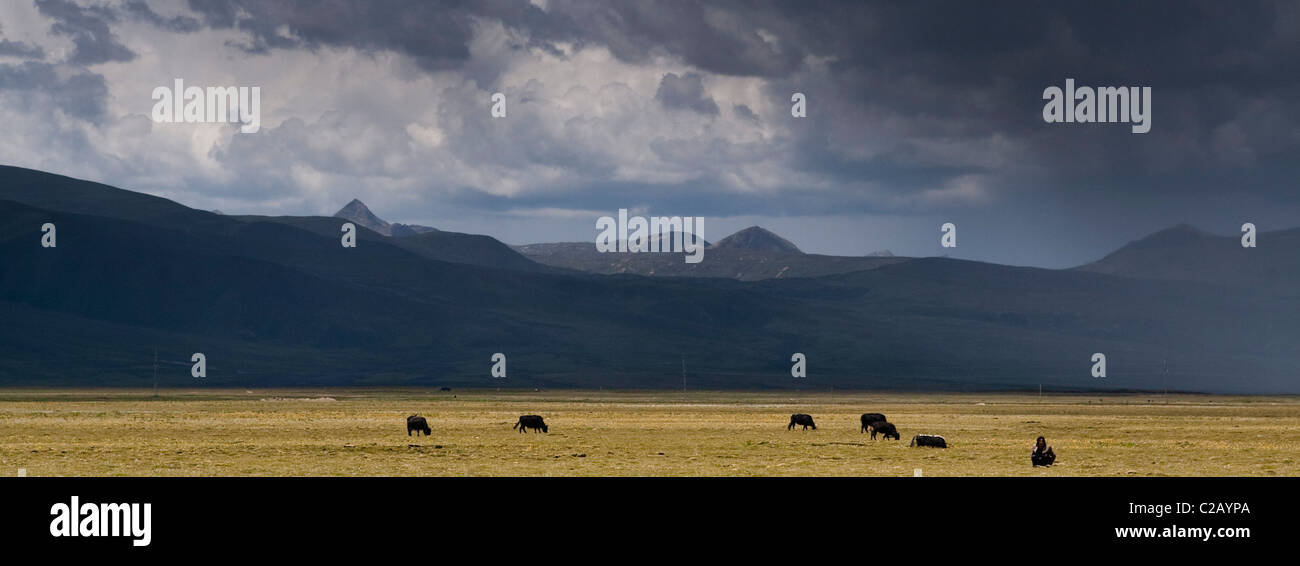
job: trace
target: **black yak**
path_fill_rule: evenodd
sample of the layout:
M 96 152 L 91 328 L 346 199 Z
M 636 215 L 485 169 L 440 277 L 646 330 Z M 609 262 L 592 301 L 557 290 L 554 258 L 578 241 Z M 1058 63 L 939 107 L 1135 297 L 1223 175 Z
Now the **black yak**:
M 883 434 L 886 440 L 891 437 L 895 440 L 900 440 L 901 437 L 896 428 L 892 423 L 880 421 L 876 421 L 871 424 L 871 439 L 875 441 L 877 434 Z
M 918 434 L 912 440 L 909 446 L 915 446 L 945 448 L 947 447 L 945 439 L 941 436 L 934 435 Z
M 421 431 L 427 436 L 431 435 L 431 429 L 424 417 L 415 415 L 410 415 L 407 420 L 407 425 L 408 437 L 414 431 L 418 437 Z
M 807 430 L 810 426 L 814 431 L 817 428 L 811 416 L 807 414 L 792 414 L 787 430 L 792 430 L 797 425 L 802 425 L 804 430 Z
M 548 428 L 541 416 L 535 415 L 522 415 L 512 428 L 518 428 L 520 433 L 524 433 L 526 429 L 531 428 L 545 433 L 549 432 Z

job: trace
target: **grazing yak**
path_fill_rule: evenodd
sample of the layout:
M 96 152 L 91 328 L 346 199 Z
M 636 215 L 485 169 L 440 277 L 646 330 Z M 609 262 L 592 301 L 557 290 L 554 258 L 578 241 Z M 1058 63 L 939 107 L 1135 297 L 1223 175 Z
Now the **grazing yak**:
M 945 439 L 941 436 L 935 435 L 917 434 L 911 441 L 910 446 L 932 447 L 943 448 L 947 447 Z
M 524 433 L 529 428 L 540 431 L 545 433 L 549 432 L 548 428 L 541 416 L 535 415 L 522 415 L 512 428 L 518 428 L 520 433 Z
M 861 431 L 866 434 L 871 424 L 877 422 L 887 422 L 888 420 L 883 414 L 877 413 L 864 413 L 861 417 Z
M 421 431 L 427 436 L 431 435 L 431 429 L 424 417 L 416 415 L 410 415 L 407 420 L 407 425 L 408 437 L 414 431 L 418 437 Z
M 807 414 L 792 414 L 787 430 L 792 430 L 797 425 L 803 425 L 803 430 L 807 430 L 810 426 L 815 431 L 817 428 L 811 416 Z
M 896 428 L 892 423 L 881 421 L 876 421 L 870 424 L 871 430 L 871 439 L 875 440 L 878 433 L 884 435 L 885 439 L 889 439 L 891 437 L 895 440 L 900 440 L 901 437 Z

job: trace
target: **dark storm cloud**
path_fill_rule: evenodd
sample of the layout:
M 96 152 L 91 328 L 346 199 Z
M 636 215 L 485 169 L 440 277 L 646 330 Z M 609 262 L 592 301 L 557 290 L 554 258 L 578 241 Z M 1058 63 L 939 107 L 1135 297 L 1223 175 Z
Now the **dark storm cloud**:
M 181 15 L 168 18 L 160 15 L 150 8 L 148 4 L 142 0 L 129 0 L 123 4 L 123 12 L 133 19 L 148 23 L 158 28 L 179 33 L 191 33 L 199 30 L 201 26 L 197 18 Z
M 45 59 L 45 50 L 38 45 L 33 45 L 29 43 L 24 43 L 20 41 L 12 41 L 4 38 L 4 26 L 0 26 L 0 56 L 18 57 L 24 59 Z
M 11 65 L 0 65 L 0 92 L 14 92 L 24 94 L 17 98 L 30 106 L 34 111 L 43 108 L 43 101 L 48 101 L 68 115 L 98 124 L 105 115 L 105 101 L 108 95 L 108 90 L 103 77 L 97 74 L 81 71 L 61 75 L 54 64 L 34 61 L 29 61 L 21 64 Z
M 811 16 L 819 10 L 811 5 L 806 10 L 796 3 L 784 6 L 755 2 L 694 3 L 690 2 L 590 2 L 579 0 L 559 0 L 549 3 L 548 15 L 559 23 L 551 30 L 564 30 L 556 39 L 570 37 L 607 46 L 616 57 L 629 62 L 643 62 L 659 55 L 674 56 L 707 72 L 728 75 L 768 77 L 786 75 L 799 68 L 808 52 L 802 42 L 787 40 L 794 31 L 788 16 Z M 769 42 L 760 34 L 760 30 L 776 36 L 778 41 Z
M 307 1 L 268 2 L 235 0 L 190 0 L 190 6 L 208 26 L 219 29 L 236 28 L 249 35 L 248 42 L 238 46 L 248 52 L 263 54 L 275 49 L 301 48 L 314 49 L 324 46 L 350 47 L 365 50 L 389 50 L 409 55 L 425 70 L 434 71 L 460 68 L 469 58 L 468 44 L 472 36 L 472 18 L 476 4 L 384 1 L 346 3 L 342 2 L 323 3 Z
M 439 134 L 453 141 L 432 152 L 486 180 L 538 166 L 562 173 L 573 189 L 534 186 L 536 176 L 519 175 L 519 195 L 493 196 L 483 187 L 463 187 L 455 198 L 489 212 L 507 208 L 611 209 L 628 193 L 652 209 L 697 206 L 706 214 L 792 215 L 961 213 L 968 225 L 1011 226 L 1044 210 L 1124 210 L 1125 219 L 1181 214 L 1190 219 L 1222 214 L 1222 201 L 1206 196 L 1235 190 L 1259 205 L 1300 205 L 1300 158 L 1300 3 L 1288 1 L 1090 2 L 1079 5 L 1022 1 L 810 2 L 548 0 L 541 8 L 523 0 L 427 1 L 189 0 L 190 15 L 162 16 L 141 0 L 81 6 L 65 0 L 38 0 L 37 7 L 74 46 L 68 62 L 77 65 L 129 60 L 135 56 L 113 33 L 124 22 L 144 22 L 158 29 L 185 34 L 202 27 L 233 31 L 233 45 L 251 54 L 332 48 L 403 54 L 416 64 L 403 71 L 457 72 L 471 84 L 462 91 L 455 76 L 438 85 Z M 656 91 L 612 95 L 600 116 L 579 112 L 560 130 L 548 126 L 545 89 L 495 82 L 521 65 L 554 65 L 560 72 L 540 84 L 572 77 L 563 60 L 585 48 L 603 48 L 621 63 L 652 70 Z M 425 156 L 377 143 L 365 151 L 321 150 L 319 141 L 351 123 L 304 119 L 231 144 L 227 158 L 256 163 L 302 162 L 323 173 L 404 178 L 418 173 L 400 166 Z M 1043 123 L 1043 88 L 1062 85 L 1070 77 L 1080 86 L 1151 86 L 1154 95 L 1151 133 L 1133 135 L 1125 125 Z M 662 115 L 661 107 L 684 111 L 675 117 L 688 125 L 694 111 L 709 127 L 650 138 L 622 134 Z M 103 88 L 65 96 L 68 114 L 102 119 Z M 360 125 L 378 121 L 376 139 L 401 139 L 407 116 L 392 124 L 361 107 L 347 107 Z M 489 86 L 511 100 L 511 121 L 492 122 L 483 111 L 482 90 Z M 0 89 L 24 78 L 50 85 L 49 68 L 0 66 Z M 509 53 L 489 34 L 482 57 L 470 54 L 476 32 L 507 29 Z M 807 94 L 808 118 L 792 119 L 788 111 L 792 92 Z M 38 47 L 0 40 L 0 52 L 39 58 Z M 1086 221 L 1133 236 L 1149 230 L 1106 224 L 1120 215 L 1096 215 Z M 648 176 L 635 166 L 640 156 L 655 160 L 664 175 Z M 527 49 L 538 49 L 557 58 L 530 58 Z M 285 178 L 282 191 L 295 191 L 294 180 Z
M 246 50 L 262 53 L 272 49 L 341 46 L 406 53 L 427 71 L 466 67 L 475 20 L 499 22 L 524 37 L 519 47 L 540 47 L 557 54 L 556 42 L 604 46 L 621 60 L 638 64 L 659 56 L 675 57 L 705 73 L 767 78 L 770 96 L 784 100 L 795 90 L 813 95 L 809 120 L 818 126 L 804 128 L 794 161 L 812 169 L 842 159 L 845 168 L 822 170 L 826 174 L 858 175 L 861 163 L 891 162 L 895 168 L 926 159 L 927 142 L 961 143 L 980 148 L 995 134 L 1032 148 L 1018 165 L 1090 177 L 1131 178 L 1159 167 L 1212 169 L 1246 166 L 1266 168 L 1300 148 L 1300 142 L 1286 133 L 1300 126 L 1295 100 L 1300 73 L 1297 5 L 1283 2 L 1179 3 L 1094 2 L 1079 6 L 1026 2 L 792 3 L 742 2 L 601 2 L 554 0 L 543 10 L 521 0 L 439 3 L 390 1 L 339 3 L 191 0 L 190 5 L 208 25 L 247 32 Z M 1131 138 L 1119 128 L 1048 125 L 1041 120 L 1042 90 L 1069 77 L 1082 86 L 1152 85 L 1155 96 L 1152 133 Z M 911 129 L 890 132 L 898 143 L 862 161 L 822 155 L 827 148 L 847 145 L 833 134 L 867 118 L 912 121 Z M 702 91 L 700 74 L 665 77 L 656 97 L 666 106 L 717 115 L 717 104 Z M 808 61 L 826 60 L 826 72 L 813 72 Z M 496 77 L 493 71 L 476 70 L 475 76 Z M 922 189 L 902 181 L 897 190 Z M 738 118 L 752 115 L 736 108 Z
M 783 47 L 826 60 L 824 73 L 814 63 L 789 66 L 764 75 L 771 100 L 787 100 L 793 91 L 809 96 L 809 117 L 788 126 L 794 138 L 789 162 L 795 169 L 836 178 L 843 183 L 869 179 L 898 194 L 939 189 L 963 175 L 979 174 L 985 187 L 1006 199 L 1022 193 L 1083 193 L 1124 207 L 1133 193 L 1158 193 L 1177 198 L 1215 192 L 1230 186 L 1272 192 L 1277 199 L 1300 201 L 1300 194 L 1290 189 L 1300 148 L 1300 60 L 1300 4 L 1278 2 L 1161 4 L 1101 2 L 1078 7 L 1019 2 L 923 2 L 858 5 L 814 3 L 798 8 L 757 4 L 742 11 L 747 21 L 778 21 L 766 30 Z M 1041 118 L 1043 88 L 1062 85 L 1068 77 L 1081 86 L 1138 85 L 1154 88 L 1153 130 L 1136 136 L 1123 126 L 1045 124 Z M 845 187 L 844 202 L 870 202 L 853 198 Z M 714 9 L 739 10 L 739 5 L 724 4 Z M 737 107 L 737 118 L 749 117 Z
M 114 12 L 106 8 L 98 7 L 82 7 L 68 0 L 36 0 L 36 6 L 42 14 L 55 20 L 50 29 L 56 35 L 68 37 L 74 43 L 74 50 L 68 61 L 74 64 L 86 65 L 117 61 L 129 61 L 135 58 L 136 54 L 120 42 L 118 37 L 111 30 L 109 24 L 117 19 Z
M 66 62 L 77 65 L 90 65 L 109 62 L 122 62 L 134 60 L 137 55 L 123 44 L 110 26 L 125 19 L 144 22 L 160 29 L 180 33 L 188 33 L 200 30 L 199 20 L 188 16 L 163 17 L 150 8 L 144 0 L 128 0 L 120 6 L 104 5 L 94 5 L 82 6 L 70 0 L 35 0 L 39 12 L 55 21 L 49 30 L 54 34 L 70 38 L 75 48 Z M 7 41 L 1 41 L 0 54 L 5 53 Z M 24 44 L 19 44 L 9 49 L 20 49 Z M 43 57 L 43 53 L 37 48 L 39 54 L 36 58 Z
M 0 38 L 0 56 L 12 56 L 27 59 L 44 59 L 44 51 L 40 47 L 21 42 L 17 42 Z
M 674 73 L 667 73 L 663 77 L 657 90 L 655 97 L 665 108 L 674 109 L 688 109 L 705 115 L 716 115 L 720 112 L 714 99 L 704 91 L 702 75 L 695 73 L 687 73 L 680 76 Z
M 759 118 L 757 114 L 747 105 L 743 104 L 735 104 L 733 107 L 733 111 L 737 117 L 749 120 L 757 121 Z
M 335 46 L 398 51 L 414 58 L 423 69 L 436 71 L 458 68 L 469 59 L 468 45 L 476 18 L 500 23 L 528 37 L 519 47 L 536 47 L 558 54 L 557 42 L 606 46 L 620 60 L 638 63 L 659 55 L 675 56 L 708 72 L 730 75 L 777 76 L 797 69 L 806 53 L 799 44 L 771 44 L 758 33 L 759 29 L 781 30 L 788 26 L 783 13 L 758 5 L 737 4 L 716 8 L 688 2 L 622 2 L 550 1 L 545 11 L 524 0 L 497 0 L 481 2 L 436 2 L 390 0 L 324 4 L 302 0 L 271 2 L 245 0 L 190 0 L 189 5 L 209 26 L 216 28 L 237 28 L 249 35 L 249 42 L 240 46 L 249 52 L 262 53 L 281 48 Z

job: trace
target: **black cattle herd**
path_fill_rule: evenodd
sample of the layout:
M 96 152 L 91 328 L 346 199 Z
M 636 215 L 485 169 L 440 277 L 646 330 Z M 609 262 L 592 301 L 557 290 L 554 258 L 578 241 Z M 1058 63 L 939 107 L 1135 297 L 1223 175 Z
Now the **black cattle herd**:
M 884 439 L 900 440 L 901 436 L 895 425 L 889 422 L 883 413 L 863 413 L 860 419 L 862 433 L 870 433 L 871 440 L 876 440 L 878 435 L 883 435 Z M 522 415 L 512 427 L 523 434 L 530 429 L 537 432 L 549 433 L 549 427 L 540 415 Z M 1034 466 L 1052 466 L 1056 455 L 1040 436 L 1033 452 L 1032 461 Z M 921 447 L 948 448 L 947 442 L 942 436 L 927 434 L 916 434 L 908 446 Z M 431 428 L 424 416 L 412 415 L 407 418 L 407 433 L 409 437 L 414 432 L 418 437 L 421 432 L 427 436 L 431 435 Z M 787 430 L 792 430 L 797 426 L 801 426 L 803 430 L 818 430 L 812 415 L 797 413 L 791 415 Z
M 861 432 L 868 433 L 873 441 L 881 434 L 886 439 L 900 440 L 901 436 L 894 424 L 887 421 L 885 415 L 878 413 L 866 413 L 861 416 Z M 522 433 L 530 429 L 544 433 L 549 433 L 549 428 L 540 415 L 522 415 L 512 427 Z M 427 436 L 432 434 L 427 421 L 423 416 L 412 415 L 407 418 L 407 433 L 409 437 L 413 432 L 418 436 L 422 432 Z M 946 448 L 946 442 L 942 436 L 920 434 L 913 438 L 910 446 L 924 446 Z M 802 426 L 803 430 L 818 429 L 811 415 L 801 413 L 791 414 L 787 430 L 792 430 L 797 426 Z
M 895 425 L 887 420 L 883 413 L 866 413 L 861 416 L 861 432 L 865 433 L 869 432 L 872 440 L 876 439 L 878 435 L 883 435 L 884 439 L 900 440 L 901 436 Z M 522 433 L 530 429 L 544 433 L 549 433 L 549 428 L 542 417 L 537 415 L 522 415 L 512 427 Z M 924 434 L 919 434 L 913 437 L 909 446 L 947 448 L 946 440 L 941 436 Z M 414 432 L 418 437 L 421 432 L 427 436 L 431 434 L 431 429 L 424 416 L 412 415 L 407 418 L 407 433 L 409 437 Z M 801 413 L 791 414 L 787 430 L 792 430 L 797 426 L 802 426 L 803 430 L 816 430 L 817 427 L 811 415 Z

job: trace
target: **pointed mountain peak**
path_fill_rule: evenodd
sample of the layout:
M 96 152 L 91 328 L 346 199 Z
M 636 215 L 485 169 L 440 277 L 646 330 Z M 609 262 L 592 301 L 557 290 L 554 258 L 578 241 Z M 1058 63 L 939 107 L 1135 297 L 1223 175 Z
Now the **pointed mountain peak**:
M 711 247 L 718 248 L 726 248 L 761 251 L 803 254 L 803 253 L 796 245 L 774 233 L 758 226 L 751 226 L 735 233 L 717 242 Z
M 358 199 L 354 198 L 346 205 L 339 210 L 334 216 L 338 217 L 342 217 L 345 215 L 366 215 L 378 219 L 368 207 L 363 202 Z
M 335 217 L 345 219 L 356 223 L 371 230 L 387 236 L 392 236 L 392 228 L 390 224 L 376 216 L 361 200 L 355 198 L 333 215 Z

